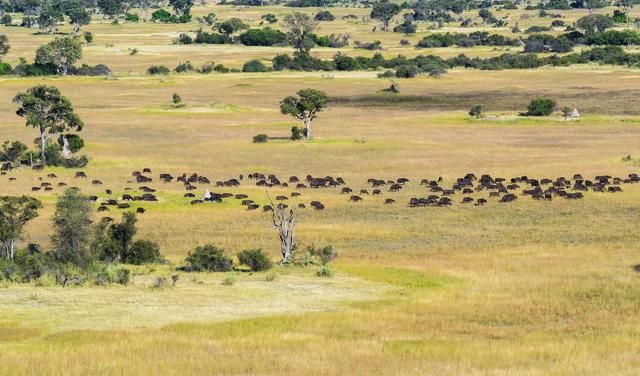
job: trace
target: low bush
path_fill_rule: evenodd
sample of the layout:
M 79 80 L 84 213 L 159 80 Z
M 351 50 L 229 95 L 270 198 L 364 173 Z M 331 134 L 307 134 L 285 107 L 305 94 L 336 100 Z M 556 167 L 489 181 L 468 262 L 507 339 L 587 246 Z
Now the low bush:
M 262 29 L 252 29 L 240 35 L 239 39 L 242 44 L 248 46 L 271 46 L 280 45 L 285 43 L 287 38 L 285 33 L 278 30 L 271 29 L 270 27 L 266 27 Z
M 245 250 L 238 253 L 237 256 L 241 264 L 248 266 L 251 270 L 255 272 L 264 271 L 270 269 L 273 265 L 273 264 L 268 255 L 261 250 L 263 249 L 255 249 L 253 250 Z
M 242 70 L 243 72 L 254 73 L 261 72 L 265 72 L 269 71 L 269 68 L 261 61 L 257 59 L 254 59 L 244 64 Z
M 326 11 L 321 11 L 315 14 L 314 19 L 314 20 L 319 21 L 333 21 L 335 20 L 335 16 L 330 12 L 325 10 Z
M 138 240 L 133 242 L 122 258 L 122 262 L 129 264 L 138 265 L 162 261 L 162 258 L 158 244 L 147 240 Z
M 253 137 L 253 142 L 256 143 L 264 143 L 268 141 L 269 140 L 269 136 L 265 134 L 259 134 L 254 136 Z
M 147 74 L 154 75 L 167 75 L 170 73 L 170 69 L 165 66 L 161 65 L 156 65 L 158 66 L 152 66 L 147 69 Z
M 180 73 L 189 72 L 194 70 L 194 68 L 191 62 L 189 61 L 184 61 L 186 62 L 182 62 L 177 65 L 174 70 L 176 73 Z
M 334 272 L 333 269 L 326 265 L 324 265 L 322 266 L 316 270 L 316 274 L 319 278 L 320 277 L 330 278 L 334 276 Z
M 545 98 L 536 98 L 529 103 L 528 110 L 525 114 L 527 116 L 548 116 L 552 114 L 556 107 L 556 103 L 554 100 Z
M 216 272 L 226 272 L 231 270 L 233 264 L 231 259 L 226 255 L 222 249 L 218 248 L 210 244 L 197 247 L 192 251 L 188 255 L 185 259 L 186 264 L 183 268 L 183 270 L 191 272 L 199 272 L 203 271 Z

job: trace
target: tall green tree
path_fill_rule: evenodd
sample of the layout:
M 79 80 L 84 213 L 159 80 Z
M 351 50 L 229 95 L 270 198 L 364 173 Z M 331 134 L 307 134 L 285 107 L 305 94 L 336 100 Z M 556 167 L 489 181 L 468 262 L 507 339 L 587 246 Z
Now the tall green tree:
M 312 36 L 317 24 L 309 15 L 295 11 L 293 14 L 286 15 L 284 18 L 284 25 L 287 30 L 287 38 L 290 44 L 301 53 L 307 53 L 315 46 L 315 42 L 313 41 Z
M 587 33 L 593 33 L 596 31 L 602 32 L 609 28 L 613 27 L 613 20 L 609 17 L 604 15 L 596 14 L 591 14 L 581 18 L 576 22 L 576 26 L 581 29 L 582 29 Z
M 42 207 L 41 202 L 37 199 L 25 196 L 16 197 L 4 196 L 0 198 L 0 251 L 6 259 L 13 260 L 15 252 L 16 245 L 21 236 L 24 226 L 30 221 L 38 216 L 38 209 Z
M 69 18 L 69 22 L 72 26 L 73 30 L 73 34 L 77 34 L 82 26 L 90 24 L 91 19 L 91 15 L 83 8 L 77 7 L 79 8 L 73 8 L 66 11 L 66 14 Z
M 77 39 L 69 37 L 64 37 L 60 38 L 56 38 L 45 45 L 39 47 L 36 51 L 36 63 L 44 65 L 49 64 L 55 66 L 58 73 L 64 75 L 66 75 L 70 67 L 78 60 L 82 57 L 82 45 Z
M 51 136 L 71 130 L 79 131 L 83 129 L 84 124 L 76 113 L 70 101 L 60 93 L 58 89 L 54 87 L 43 85 L 38 85 L 23 92 L 19 92 L 14 99 L 15 103 L 19 104 L 19 108 L 16 112 L 17 115 L 26 119 L 26 125 L 35 128 L 39 130 L 39 145 L 42 166 L 46 165 L 46 152 L 47 142 Z
M 190 14 L 190 11 L 194 4 L 193 0 L 169 0 L 169 4 L 174 10 L 178 16 L 182 15 L 186 15 Z
M 289 96 L 283 99 L 280 104 L 281 113 L 287 115 L 291 116 L 302 121 L 304 123 L 306 130 L 306 138 L 311 140 L 312 136 L 311 123 L 327 105 L 329 101 L 329 98 L 327 94 L 321 91 L 313 89 L 306 89 L 298 91 L 298 97 L 293 96 Z
M 69 188 L 58 199 L 56 205 L 56 210 L 53 217 L 53 234 L 51 240 L 53 256 L 57 261 L 72 263 L 78 265 L 83 265 L 92 260 L 89 250 L 89 246 L 92 233 L 91 228 L 93 208 L 87 197 L 81 194 L 80 190 L 73 188 Z
M 392 3 L 387 0 L 382 0 L 375 3 L 374 4 L 371 11 L 370 16 L 373 19 L 379 20 L 382 24 L 382 28 L 384 31 L 388 31 L 390 22 L 394 17 L 400 13 L 401 9 L 399 5 Z
M 38 25 L 40 29 L 49 34 L 53 32 L 56 27 L 58 22 L 64 22 L 64 16 L 62 12 L 58 9 L 53 7 L 48 7 L 40 12 L 38 19 Z

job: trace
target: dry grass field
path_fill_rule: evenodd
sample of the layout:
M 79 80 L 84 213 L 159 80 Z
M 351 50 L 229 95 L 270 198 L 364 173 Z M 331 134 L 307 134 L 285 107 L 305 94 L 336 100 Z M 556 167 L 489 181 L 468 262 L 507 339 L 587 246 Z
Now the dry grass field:
M 636 375 L 640 367 L 640 195 L 640 185 L 624 185 L 622 194 L 586 192 L 583 200 L 536 201 L 522 197 L 515 203 L 500 203 L 493 197 L 483 208 L 456 204 L 445 208 L 408 208 L 409 198 L 428 194 L 419 180 L 441 178 L 449 185 L 466 173 L 548 178 L 640 173 L 638 163 L 621 161 L 625 155 L 640 155 L 640 71 L 621 67 L 587 66 L 500 71 L 452 70 L 440 78 L 398 79 L 402 93 L 394 97 L 378 93 L 391 82 L 377 78 L 376 72 L 180 74 L 158 77 L 143 74 L 148 65 L 214 61 L 236 68 L 251 58 L 269 58 L 288 49 L 229 46 L 177 46 L 170 39 L 198 25 L 121 24 L 95 23 L 85 27 L 96 35 L 94 45 L 85 49 L 84 63 L 105 63 L 116 72 L 113 79 L 72 77 L 0 78 L 0 139 L 16 139 L 29 144 L 37 134 L 15 115 L 14 94 L 39 83 L 56 86 L 70 99 L 87 126 L 82 133 L 90 160 L 85 179 L 74 179 L 75 170 L 48 168 L 40 173 L 23 168 L 0 177 L 0 195 L 31 194 L 45 202 L 40 217 L 29 224 L 24 238 L 47 246 L 51 232 L 49 225 L 59 187 L 52 192 L 29 192 L 48 172 L 87 193 L 106 198 L 107 187 L 117 196 L 125 193 L 132 171 L 150 167 L 154 175 L 197 173 L 218 181 L 258 172 L 288 176 L 342 176 L 353 190 L 368 189 L 367 178 L 411 179 L 403 190 L 353 203 L 336 188 L 302 190 L 297 202 L 323 201 L 325 211 L 304 210 L 296 234 L 302 245 L 331 243 L 338 252 L 335 278 L 316 278 L 315 269 L 276 267 L 277 280 L 268 282 L 264 273 L 232 273 L 237 280 L 233 286 L 222 286 L 223 275 L 181 273 L 177 286 L 160 290 L 150 288 L 154 276 L 170 276 L 172 265 L 137 267 L 130 286 L 42 287 L 26 284 L 0 287 L 0 375 L 74 375 L 107 374 L 179 375 L 193 374 L 444 375 Z M 263 248 L 276 259 L 280 250 L 267 213 L 246 210 L 237 199 L 218 204 L 190 206 L 182 185 L 153 181 L 160 202 L 139 204 L 148 211 L 139 216 L 140 236 L 155 240 L 170 263 L 178 266 L 191 248 L 213 242 L 233 254 L 247 248 Z M 257 133 L 286 138 L 295 121 L 279 113 L 278 101 L 304 88 L 323 89 L 333 100 L 314 123 L 314 141 L 272 140 L 263 144 L 251 143 Z M 370 25 L 339 20 L 343 14 L 367 15 L 367 9 L 336 8 L 336 25 L 322 24 L 323 33 L 350 31 L 356 40 L 382 39 L 386 56 L 432 53 L 453 57 L 461 49 L 419 50 L 398 45 L 401 34 L 370 32 Z M 580 120 L 566 121 L 558 114 L 540 119 L 517 117 L 532 99 L 543 95 L 582 112 Z M 14 63 L 22 56 L 32 59 L 33 50 L 49 38 L 21 28 L 6 28 L 13 47 L 6 60 Z M 257 24 L 262 13 L 287 14 L 288 8 L 246 8 L 220 6 L 194 9 L 196 16 L 213 11 L 221 18 L 237 16 Z M 200 197 L 207 188 L 215 192 L 244 193 L 261 204 L 268 203 L 264 189 L 245 179 L 237 189 L 200 186 L 194 193 Z M 472 120 L 466 113 L 473 104 L 484 104 L 488 116 Z M 464 53 L 483 56 L 505 52 L 476 47 Z M 179 93 L 186 105 L 180 109 L 170 106 L 171 94 Z M 571 21 L 585 15 L 585 11 L 560 11 Z M 316 49 L 317 56 L 331 57 L 337 50 Z M 272 188 L 271 194 L 289 194 L 294 188 Z M 349 55 L 372 55 L 370 51 L 348 49 Z M 426 28 L 410 38 L 415 43 L 427 33 Z M 543 22 L 529 19 L 520 21 L 522 27 Z M 385 198 L 396 198 L 396 205 L 383 205 Z M 122 211 L 112 210 L 105 214 L 118 218 Z M 103 186 L 91 185 L 92 178 L 102 180 Z M 523 10 L 509 15 L 516 21 Z M 130 47 L 141 51 L 130 57 Z

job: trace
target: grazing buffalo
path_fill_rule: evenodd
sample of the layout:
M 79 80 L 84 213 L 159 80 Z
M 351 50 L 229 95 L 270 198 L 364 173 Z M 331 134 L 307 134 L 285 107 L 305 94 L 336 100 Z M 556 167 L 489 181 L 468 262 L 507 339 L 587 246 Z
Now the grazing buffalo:
M 144 208 L 140 207 L 139 206 L 136 210 L 136 213 L 141 214 L 143 214 L 147 211 Z
M 83 171 L 79 171 L 75 173 L 75 178 L 87 178 L 87 177 L 86 173 L 82 172 Z
M 512 202 L 517 200 L 517 196 L 513 194 L 506 194 L 501 198 L 500 202 L 505 203 Z
M 321 202 L 317 201 L 313 201 L 309 204 L 317 210 L 324 210 L 325 208 L 325 207 Z
M 387 198 L 384 203 L 385 204 L 392 204 L 396 202 L 394 199 L 388 198 Z

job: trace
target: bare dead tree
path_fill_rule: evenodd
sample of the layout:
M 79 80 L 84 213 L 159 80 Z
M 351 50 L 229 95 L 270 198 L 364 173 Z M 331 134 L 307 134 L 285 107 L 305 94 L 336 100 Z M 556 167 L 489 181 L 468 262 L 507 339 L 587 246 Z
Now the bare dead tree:
M 294 237 L 295 229 L 297 222 L 296 208 L 293 204 L 289 209 L 282 203 L 276 205 L 271 198 L 267 189 L 266 193 L 273 209 L 271 212 L 272 216 L 272 223 L 275 229 L 277 229 L 280 241 L 282 257 L 280 264 L 286 264 L 293 255 Z

